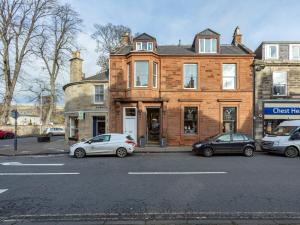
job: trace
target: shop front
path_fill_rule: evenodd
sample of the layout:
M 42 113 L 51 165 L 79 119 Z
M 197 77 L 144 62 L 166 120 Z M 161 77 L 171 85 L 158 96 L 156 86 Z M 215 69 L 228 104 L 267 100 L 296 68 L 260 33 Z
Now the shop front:
M 271 101 L 265 101 L 263 104 L 263 135 L 267 134 L 271 134 L 276 127 L 282 122 L 288 120 L 300 120 L 300 98 L 299 100 Z

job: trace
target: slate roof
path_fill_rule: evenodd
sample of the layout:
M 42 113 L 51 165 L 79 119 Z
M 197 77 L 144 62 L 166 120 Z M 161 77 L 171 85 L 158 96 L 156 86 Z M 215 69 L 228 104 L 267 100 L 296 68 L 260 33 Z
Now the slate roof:
M 157 47 L 157 54 L 160 55 L 199 55 L 199 54 L 195 52 L 191 45 L 180 45 L 182 46 L 174 45 L 161 45 Z M 246 48 L 245 46 L 241 47 L 236 46 L 232 45 L 221 45 L 220 48 L 220 54 L 223 55 L 241 55 L 254 54 L 251 50 Z M 125 55 L 131 52 L 132 50 L 132 46 L 125 46 L 121 48 L 116 52 L 113 54 L 120 55 Z
M 134 40 L 156 40 L 154 37 L 146 33 L 143 33 L 139 35 L 136 37 L 132 39 Z
M 101 72 L 96 74 L 96 75 L 84 78 L 83 80 L 97 80 L 104 81 L 108 80 L 109 74 L 108 69 L 107 71 Z
M 220 34 L 208 28 L 198 33 L 197 35 L 206 35 L 204 36 L 209 35 L 207 36 L 212 35 L 220 35 Z

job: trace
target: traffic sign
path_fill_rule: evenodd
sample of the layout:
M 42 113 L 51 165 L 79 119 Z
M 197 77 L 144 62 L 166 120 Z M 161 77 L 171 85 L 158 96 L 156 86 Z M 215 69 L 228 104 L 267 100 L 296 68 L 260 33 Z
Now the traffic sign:
M 17 119 L 19 116 L 19 114 L 17 110 L 12 110 L 11 113 L 11 117 L 14 117 L 12 118 Z

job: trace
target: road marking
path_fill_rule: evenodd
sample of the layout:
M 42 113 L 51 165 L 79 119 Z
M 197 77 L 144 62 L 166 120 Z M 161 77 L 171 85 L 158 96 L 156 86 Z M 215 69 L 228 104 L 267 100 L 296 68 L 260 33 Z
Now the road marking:
M 42 175 L 78 175 L 81 173 L 75 172 L 72 172 L 68 173 L 0 173 L 0 176 L 27 176 Z
M 0 165 L 7 166 L 62 166 L 65 164 L 25 164 L 18 162 L 3 162 L 5 163 L 0 163 Z
M 8 190 L 9 189 L 0 189 L 0 194 L 1 194 Z
M 129 175 L 192 175 L 209 174 L 225 174 L 228 172 L 128 172 Z

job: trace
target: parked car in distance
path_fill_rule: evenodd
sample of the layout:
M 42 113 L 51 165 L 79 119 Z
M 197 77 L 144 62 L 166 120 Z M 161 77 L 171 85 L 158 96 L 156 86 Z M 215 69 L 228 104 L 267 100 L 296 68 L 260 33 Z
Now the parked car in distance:
M 220 154 L 235 153 L 241 153 L 248 157 L 251 157 L 256 149 L 255 145 L 255 141 L 253 139 L 246 135 L 238 133 L 223 133 L 199 142 L 193 144 L 193 151 L 197 153 L 202 154 L 207 157 L 209 157 L 215 154 L 222 153 Z
M 291 120 L 289 121 L 284 121 L 278 125 L 278 127 L 271 133 L 273 134 L 267 134 L 262 140 L 260 144 L 262 149 L 268 151 L 269 153 L 273 153 L 284 154 L 286 157 L 293 158 L 299 155 L 300 147 L 300 120 Z
M 111 133 L 109 134 L 104 134 L 96 136 L 86 141 L 84 141 L 74 144 L 70 148 L 70 156 L 73 156 L 77 158 L 82 158 L 88 155 L 116 155 L 121 158 L 125 157 L 129 153 L 133 153 L 135 149 L 135 144 L 134 139 L 130 136 L 126 134 Z
M 14 138 L 14 133 L 9 131 L 0 130 L 0 139 L 9 139 Z
M 65 133 L 64 129 L 62 128 L 53 127 L 51 128 L 46 128 L 44 132 L 45 134 L 49 136 L 53 136 L 64 135 Z

